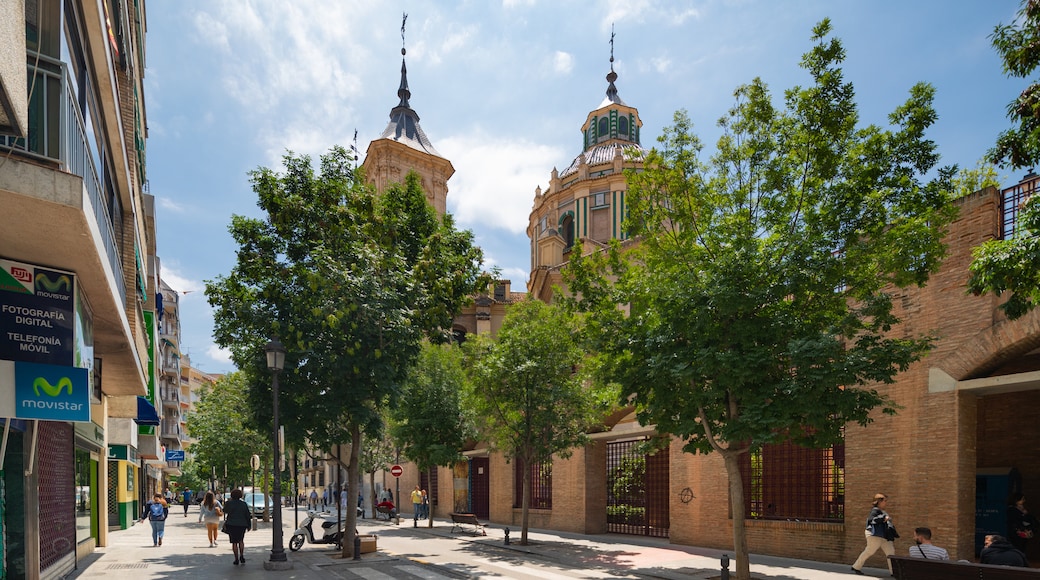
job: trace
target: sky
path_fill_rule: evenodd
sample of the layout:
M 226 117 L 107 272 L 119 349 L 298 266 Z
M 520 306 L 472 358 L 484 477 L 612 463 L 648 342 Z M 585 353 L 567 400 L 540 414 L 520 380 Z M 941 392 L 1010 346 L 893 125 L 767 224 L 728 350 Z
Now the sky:
M 156 199 L 157 248 L 163 280 L 180 293 L 181 349 L 198 369 L 212 373 L 231 372 L 235 367 L 212 339 L 213 314 L 204 294 L 205 282 L 232 271 L 237 247 L 227 230 L 233 215 L 261 216 L 247 173 L 264 166 L 280 172 L 285 152 L 310 155 L 315 161 L 332 146 L 356 143 L 362 155 L 387 125 L 400 81 L 403 13 L 408 14 L 404 38 L 412 106 L 433 146 L 455 166 L 446 201 L 458 227 L 472 231 L 489 267 L 497 266 L 516 292 L 525 290 L 530 267 L 530 243 L 525 233 L 536 187 L 547 190 L 552 168 L 565 169 L 582 150 L 581 125 L 606 95 L 612 31 L 619 97 L 640 111 L 642 146 L 652 148 L 677 110 L 686 109 L 709 157 L 719 134 L 716 122 L 733 104 L 733 90 L 759 76 L 767 84 L 778 107 L 786 89 L 811 82 L 798 62 L 811 45 L 812 26 L 827 17 L 846 50 L 845 77 L 854 85 L 862 123 L 889 127 L 887 115 L 907 99 L 911 86 L 922 81 L 935 86 L 938 119 L 927 135 L 938 144 L 942 164 L 973 168 L 1001 131 L 1009 127 L 1006 105 L 1026 87 L 1028 81 L 1006 77 L 988 37 L 996 24 L 1015 21 L 1019 0 L 584 0 L 466 0 L 458 2 L 422 0 L 154 0 L 147 4 L 145 91 L 148 190 Z M 1000 174 L 1004 186 L 1017 182 L 1022 175 Z

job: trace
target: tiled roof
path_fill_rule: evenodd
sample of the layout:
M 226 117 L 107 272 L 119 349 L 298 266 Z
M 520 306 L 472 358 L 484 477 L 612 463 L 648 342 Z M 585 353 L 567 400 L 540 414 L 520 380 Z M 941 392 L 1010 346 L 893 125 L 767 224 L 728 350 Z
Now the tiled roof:
M 580 161 L 584 156 L 586 165 L 592 167 L 613 162 L 617 148 L 621 148 L 626 161 L 630 160 L 640 162 L 644 160 L 648 151 L 638 144 L 624 144 L 615 142 L 596 146 L 581 153 L 574 160 L 565 170 L 559 173 L 559 177 L 562 178 L 577 172 Z

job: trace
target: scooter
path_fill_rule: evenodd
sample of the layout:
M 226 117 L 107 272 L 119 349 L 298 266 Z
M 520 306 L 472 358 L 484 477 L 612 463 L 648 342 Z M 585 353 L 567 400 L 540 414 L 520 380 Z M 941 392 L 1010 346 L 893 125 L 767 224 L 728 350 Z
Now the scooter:
M 321 538 L 316 537 L 312 528 L 312 523 L 321 517 L 321 513 L 313 510 L 308 510 L 307 516 L 295 532 L 289 542 L 290 551 L 297 551 L 307 542 L 314 544 L 334 544 L 338 547 L 342 547 L 342 540 L 344 535 L 343 528 L 344 520 L 337 521 L 321 519 Z

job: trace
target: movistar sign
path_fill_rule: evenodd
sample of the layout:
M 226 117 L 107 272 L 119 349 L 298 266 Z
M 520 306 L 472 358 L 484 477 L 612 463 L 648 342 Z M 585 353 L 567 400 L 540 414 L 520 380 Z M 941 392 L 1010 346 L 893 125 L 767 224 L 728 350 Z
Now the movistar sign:
M 15 362 L 15 394 L 16 418 L 79 422 L 90 422 L 90 395 L 87 378 L 87 369 L 75 367 L 23 362 Z

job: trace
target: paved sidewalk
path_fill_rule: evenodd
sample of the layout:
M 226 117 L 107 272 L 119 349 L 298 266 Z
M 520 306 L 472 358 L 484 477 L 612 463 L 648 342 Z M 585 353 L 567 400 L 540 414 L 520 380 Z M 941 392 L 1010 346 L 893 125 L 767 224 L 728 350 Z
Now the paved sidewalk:
M 221 534 L 218 547 L 209 548 L 204 527 L 197 522 L 198 510 L 194 505 L 186 519 L 178 509 L 171 510 L 162 547 L 153 547 L 148 522 L 108 534 L 110 545 L 99 549 L 83 561 L 69 579 L 130 578 L 136 580 L 186 578 L 204 580 L 232 578 L 247 579 L 309 580 L 323 578 L 358 579 L 400 579 L 505 578 L 551 580 L 572 578 L 621 579 L 705 580 L 720 577 L 721 550 L 671 545 L 666 540 L 614 535 L 583 535 L 534 530 L 529 533 L 529 546 L 518 546 L 519 529 L 511 529 L 511 545 L 504 545 L 504 526 L 488 525 L 486 537 L 452 530 L 451 522 L 435 519 L 433 528 L 427 528 L 424 520 L 415 528 L 411 519 L 401 519 L 401 525 L 368 519 L 358 521 L 359 532 L 378 535 L 378 550 L 357 560 L 342 560 L 330 546 L 307 544 L 298 552 L 289 552 L 288 545 L 296 519 L 292 508 L 283 512 L 285 550 L 294 567 L 283 571 L 265 571 L 263 564 L 270 556 L 271 524 L 260 522 L 257 530 L 245 534 L 247 562 L 236 567 L 225 535 Z M 847 564 L 835 564 L 753 555 L 750 562 L 754 578 L 774 580 L 816 580 L 853 577 Z M 866 568 L 867 576 L 888 577 L 888 570 Z

